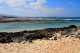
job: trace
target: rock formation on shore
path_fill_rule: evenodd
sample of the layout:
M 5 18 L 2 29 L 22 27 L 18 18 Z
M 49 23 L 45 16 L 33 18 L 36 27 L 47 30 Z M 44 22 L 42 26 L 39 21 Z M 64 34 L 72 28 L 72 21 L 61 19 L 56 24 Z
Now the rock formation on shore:
M 67 37 L 71 37 L 80 38 L 80 34 L 78 26 L 72 25 L 68 26 L 70 27 L 58 28 L 49 28 L 41 30 L 28 31 L 26 30 L 18 32 L 0 32 L 0 43 L 8 43 L 15 42 L 19 43 L 23 41 L 27 42 L 25 41 L 33 42 L 31 41 L 39 39 L 42 40 L 42 39 L 49 40 L 55 40 L 63 38 L 62 37 L 66 38 Z

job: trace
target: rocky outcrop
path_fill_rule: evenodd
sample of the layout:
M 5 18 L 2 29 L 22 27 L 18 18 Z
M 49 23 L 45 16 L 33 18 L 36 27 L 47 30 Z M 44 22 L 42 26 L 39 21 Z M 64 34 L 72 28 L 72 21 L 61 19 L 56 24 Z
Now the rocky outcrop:
M 63 37 L 67 38 L 65 37 L 71 37 L 80 38 L 80 33 L 78 27 L 74 25 L 70 25 L 69 27 L 59 28 L 51 28 L 40 30 L 28 31 L 24 30 L 26 31 L 14 32 L 0 32 L 0 43 L 6 43 L 15 42 L 19 43 L 23 41 L 27 41 L 32 42 L 34 40 L 40 39 L 41 41 L 42 39 L 49 40 L 54 40 L 61 39 Z

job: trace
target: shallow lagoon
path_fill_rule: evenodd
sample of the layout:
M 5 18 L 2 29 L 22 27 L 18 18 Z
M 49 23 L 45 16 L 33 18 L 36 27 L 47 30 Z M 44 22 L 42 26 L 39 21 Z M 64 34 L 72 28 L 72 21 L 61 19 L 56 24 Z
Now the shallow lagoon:
M 75 25 L 80 26 L 80 20 L 60 20 L 56 21 L 52 20 L 48 20 L 46 21 L 34 21 L 26 22 L 28 21 L 24 22 L 16 22 L 4 23 L 0 23 L 0 32 L 7 31 L 13 31 L 26 30 L 34 30 L 48 28 L 55 28 L 66 27 L 70 25 Z

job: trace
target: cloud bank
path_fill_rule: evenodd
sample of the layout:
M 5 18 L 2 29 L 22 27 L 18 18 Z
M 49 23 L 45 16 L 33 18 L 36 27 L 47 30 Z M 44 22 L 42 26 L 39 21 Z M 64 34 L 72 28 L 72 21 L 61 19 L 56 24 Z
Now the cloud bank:
M 38 16 L 39 17 L 44 16 L 42 17 L 51 16 L 56 16 L 65 10 L 62 8 L 52 8 L 46 7 L 46 6 L 48 2 L 48 0 L 0 0 L 0 7 L 1 5 L 0 10 L 0 15 L 2 13 L 3 14 L 7 14 L 20 16 L 24 16 L 37 17 Z

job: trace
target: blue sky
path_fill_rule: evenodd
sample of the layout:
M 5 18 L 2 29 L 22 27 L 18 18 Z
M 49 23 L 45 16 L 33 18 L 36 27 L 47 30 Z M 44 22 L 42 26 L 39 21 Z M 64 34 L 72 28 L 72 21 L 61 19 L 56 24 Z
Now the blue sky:
M 51 17 L 49 16 L 53 17 L 57 16 L 58 17 L 80 17 L 80 0 L 0 0 L 0 14 L 3 14 L 17 16 L 23 16 L 30 17 L 28 16 L 33 17 L 38 17 L 36 16 L 41 17 Z

